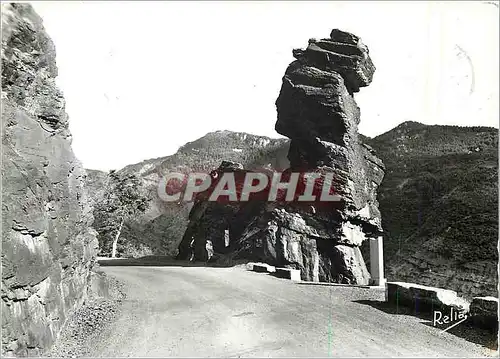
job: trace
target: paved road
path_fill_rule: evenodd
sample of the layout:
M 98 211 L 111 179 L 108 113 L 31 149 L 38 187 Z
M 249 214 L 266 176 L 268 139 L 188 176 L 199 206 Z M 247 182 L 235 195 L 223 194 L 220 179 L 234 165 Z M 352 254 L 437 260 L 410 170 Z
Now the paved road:
M 383 291 L 363 288 L 304 285 L 262 274 L 247 271 L 243 268 L 174 267 L 124 267 L 103 267 L 104 271 L 124 282 L 127 294 L 121 315 L 103 339 L 95 344 L 93 356 L 120 357 L 264 357 L 393 356 L 482 356 L 485 352 L 480 346 L 448 333 L 440 333 L 438 329 L 423 323 L 421 319 L 409 316 L 389 314 L 359 300 L 383 300 Z

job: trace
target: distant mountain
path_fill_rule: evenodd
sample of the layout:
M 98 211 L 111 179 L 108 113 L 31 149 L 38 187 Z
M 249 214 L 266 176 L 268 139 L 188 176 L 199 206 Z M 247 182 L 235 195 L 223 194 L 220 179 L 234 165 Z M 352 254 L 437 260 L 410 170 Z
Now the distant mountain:
M 415 122 L 406 122 L 375 138 L 361 136 L 363 141 L 373 147 L 386 166 L 386 174 L 378 193 L 385 234 L 385 252 L 387 276 L 391 280 L 402 280 L 454 289 L 465 295 L 496 295 L 498 248 L 498 129 L 482 127 L 430 126 Z M 167 204 L 154 199 L 159 178 L 168 172 L 212 171 L 224 160 L 239 162 L 249 169 L 264 167 L 283 169 L 288 167 L 287 155 L 289 143 L 287 139 L 276 139 L 227 131 L 216 131 L 183 146 L 173 155 L 145 161 L 127 166 L 118 172 L 135 173 L 141 176 L 153 199 L 146 214 L 133 223 L 129 223 L 123 235 L 125 242 L 137 244 L 138 250 L 128 254 L 176 254 L 178 244 L 186 228 L 189 209 L 186 205 Z M 92 188 L 100 188 L 94 183 Z
M 268 166 L 275 168 L 286 168 L 289 163 L 286 159 L 288 139 L 276 139 L 239 132 L 223 131 L 211 132 L 200 138 L 183 146 L 173 155 L 144 161 L 139 163 L 126 166 L 119 172 L 139 174 L 144 177 L 175 171 L 186 173 L 190 171 L 203 171 L 210 172 L 224 160 L 239 162 L 249 167 Z

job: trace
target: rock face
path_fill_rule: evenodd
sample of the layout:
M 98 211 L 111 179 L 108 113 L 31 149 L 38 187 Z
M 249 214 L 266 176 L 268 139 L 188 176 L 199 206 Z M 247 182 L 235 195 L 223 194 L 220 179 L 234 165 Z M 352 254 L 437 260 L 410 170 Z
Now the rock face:
M 107 172 L 96 170 L 86 169 L 86 177 L 85 186 L 89 194 L 89 197 L 93 205 L 94 204 L 102 200 L 105 191 L 109 181 L 109 177 Z
M 2 252 L 2 355 L 39 356 L 50 347 L 69 314 L 80 306 L 85 299 L 97 248 L 95 233 L 90 227 L 92 220 L 91 210 L 83 187 L 85 172 L 71 150 L 71 140 L 63 95 L 54 84 L 57 73 L 54 45 L 44 30 L 41 19 L 28 4 L 2 4 Z
M 324 203 L 319 202 L 309 203 L 258 202 L 235 205 L 199 202 L 191 212 L 191 224 L 179 249 L 182 258 L 206 259 L 205 240 L 213 241 L 210 233 L 216 230 L 218 239 L 225 230 L 229 230 L 230 250 L 237 251 L 237 257 L 250 259 L 301 270 L 302 280 L 360 284 L 368 284 L 370 277 L 359 248 L 365 239 L 382 235 L 381 220 L 376 199 L 376 190 L 384 175 L 384 166 L 369 146 L 362 145 L 358 137 L 357 127 L 360 120 L 360 111 L 352 94 L 370 83 L 375 69 L 368 54 L 368 50 L 356 36 L 334 29 L 329 39 L 311 40 L 306 50 L 294 50 L 295 61 L 286 70 L 280 94 L 276 102 L 278 113 L 276 130 L 291 139 L 288 155 L 290 167 L 286 172 L 303 172 L 333 173 L 333 190 L 341 197 L 341 201 Z M 199 251 L 190 256 L 183 254 L 191 241 Z M 197 237 L 190 228 L 207 228 Z M 223 223 L 218 223 L 216 219 L 225 217 Z

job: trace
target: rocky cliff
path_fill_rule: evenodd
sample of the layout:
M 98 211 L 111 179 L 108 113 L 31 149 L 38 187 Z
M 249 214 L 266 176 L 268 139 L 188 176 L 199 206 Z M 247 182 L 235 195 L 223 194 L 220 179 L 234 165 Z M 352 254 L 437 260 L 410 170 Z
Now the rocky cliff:
M 382 235 L 381 219 L 376 198 L 376 190 L 384 175 L 384 166 L 369 147 L 360 142 L 357 129 L 360 119 L 360 111 L 352 95 L 362 87 L 370 84 L 375 69 L 369 56 L 367 47 L 354 35 L 334 29 L 328 39 L 310 40 L 306 50 L 294 50 L 293 55 L 297 60 L 291 63 L 284 76 L 281 91 L 276 103 L 278 114 L 275 130 L 291 139 L 288 155 L 290 167 L 286 172 L 333 174 L 333 190 L 341 197 L 340 201 L 325 203 L 273 203 L 226 205 L 198 202 L 192 212 L 190 225 L 180 245 L 179 254 L 182 259 L 206 260 L 212 250 L 223 247 L 225 236 L 229 236 L 228 248 L 237 252 L 239 257 L 264 261 L 270 264 L 300 269 L 303 280 L 359 284 L 368 284 L 370 277 L 359 248 L 365 239 Z M 231 171 L 243 171 L 235 163 Z M 224 219 L 217 222 L 214 217 Z
M 44 30 L 41 19 L 28 4 L 6 4 L 2 3 L 2 244 L 2 355 L 39 356 L 53 343 L 66 318 L 86 300 L 88 286 L 97 248 L 95 232 L 90 229 L 92 214 L 84 188 L 85 172 L 71 150 L 71 140 L 63 95 L 54 83 L 57 73 L 54 44 Z

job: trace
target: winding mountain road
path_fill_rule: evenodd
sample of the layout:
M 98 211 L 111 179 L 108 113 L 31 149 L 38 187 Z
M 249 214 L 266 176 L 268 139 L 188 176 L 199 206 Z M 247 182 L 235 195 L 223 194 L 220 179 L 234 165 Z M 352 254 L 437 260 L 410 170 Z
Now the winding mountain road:
M 197 267 L 140 267 L 118 266 L 101 268 L 109 275 L 115 277 L 125 284 L 126 295 L 120 315 L 93 348 L 93 356 L 112 357 L 283 357 L 422 356 L 430 357 L 441 356 L 451 357 L 484 356 L 484 348 L 447 332 L 442 333 L 421 319 L 411 316 L 390 314 L 376 306 L 384 299 L 383 289 L 302 284 L 264 274 L 247 271 L 243 267 L 223 268 Z

